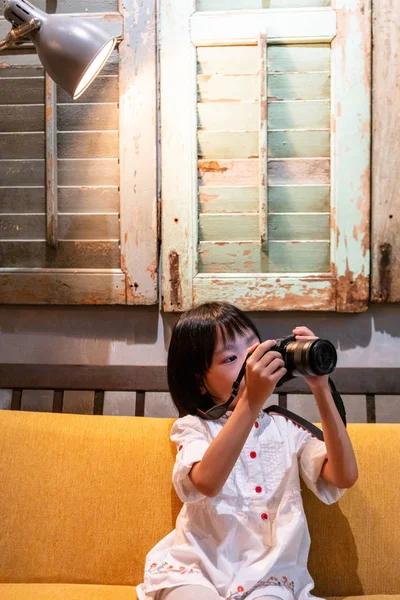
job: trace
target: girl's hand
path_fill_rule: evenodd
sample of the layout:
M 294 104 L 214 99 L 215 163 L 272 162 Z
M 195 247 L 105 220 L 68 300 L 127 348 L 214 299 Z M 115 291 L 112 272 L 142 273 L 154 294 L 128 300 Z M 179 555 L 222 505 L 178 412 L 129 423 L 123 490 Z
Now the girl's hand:
M 264 342 L 256 344 L 248 349 L 248 353 L 253 352 L 246 362 L 246 376 L 245 374 L 247 397 L 250 404 L 256 407 L 261 408 L 265 402 L 274 391 L 276 385 L 286 372 L 285 364 L 280 353 L 269 349 L 276 345 L 276 340 L 268 340 Z
M 304 377 L 305 381 L 307 382 L 311 389 L 320 388 L 329 388 L 329 378 L 328 374 L 323 376 L 308 376 Z M 297 341 L 298 340 L 318 339 L 311 330 L 304 326 L 298 326 L 293 331 Z

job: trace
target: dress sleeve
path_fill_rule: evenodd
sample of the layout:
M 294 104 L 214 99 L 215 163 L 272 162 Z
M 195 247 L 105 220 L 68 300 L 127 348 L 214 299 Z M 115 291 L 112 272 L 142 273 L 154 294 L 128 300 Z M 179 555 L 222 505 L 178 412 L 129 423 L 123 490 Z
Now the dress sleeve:
M 309 432 L 289 421 L 291 427 L 296 439 L 296 448 L 299 465 L 299 469 L 301 477 L 309 489 L 324 503 L 329 505 L 335 503 L 342 497 L 346 490 L 345 488 L 339 488 L 324 480 L 320 475 L 324 463 L 327 457 L 326 443 L 316 438 Z
M 198 491 L 193 484 L 188 475 L 194 463 L 201 461 L 211 442 L 210 436 L 198 417 L 188 415 L 184 417 L 176 420 L 172 427 L 170 437 L 172 442 L 176 444 L 177 454 L 172 476 L 172 481 L 176 492 L 181 501 L 187 503 L 194 503 L 206 497 L 206 496 Z

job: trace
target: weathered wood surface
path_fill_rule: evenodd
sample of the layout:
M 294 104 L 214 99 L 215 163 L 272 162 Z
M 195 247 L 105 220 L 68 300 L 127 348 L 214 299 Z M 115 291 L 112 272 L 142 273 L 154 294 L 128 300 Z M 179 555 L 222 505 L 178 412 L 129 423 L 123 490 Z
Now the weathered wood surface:
M 329 7 L 331 4 L 331 0 L 197 0 L 197 10 L 248 10 L 252 9 L 281 8 L 294 8 L 317 7 Z
M 400 18 L 400 4 L 394 0 L 381 0 L 374 5 L 373 25 L 374 29 L 373 36 L 374 41 L 373 58 L 373 134 L 372 157 L 372 280 L 371 301 L 376 302 L 400 302 L 400 194 L 398 170 L 400 151 L 400 114 L 398 108 L 400 104 L 400 64 L 398 59 L 400 48 L 399 26 Z

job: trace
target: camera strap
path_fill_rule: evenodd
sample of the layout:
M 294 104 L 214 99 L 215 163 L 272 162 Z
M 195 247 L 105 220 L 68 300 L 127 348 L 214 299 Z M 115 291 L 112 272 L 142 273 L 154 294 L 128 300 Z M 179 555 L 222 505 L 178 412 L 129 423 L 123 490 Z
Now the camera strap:
M 266 414 L 277 414 L 285 417 L 285 418 L 290 420 L 295 424 L 310 432 L 315 437 L 321 441 L 324 441 L 323 431 L 310 422 L 298 415 L 282 407 L 274 405 L 263 410 Z M 344 424 L 346 428 L 347 426 L 346 413 L 343 401 L 332 380 L 329 377 L 329 383 L 333 399 Z

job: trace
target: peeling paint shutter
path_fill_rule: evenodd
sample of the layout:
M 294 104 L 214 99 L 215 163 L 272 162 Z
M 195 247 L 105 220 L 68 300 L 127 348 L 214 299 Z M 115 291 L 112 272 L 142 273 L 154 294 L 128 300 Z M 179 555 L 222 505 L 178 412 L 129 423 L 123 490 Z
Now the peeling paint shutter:
M 368 61 L 370 54 L 370 13 L 363 0 L 338 0 L 332 8 L 323 0 L 283 0 L 266 3 L 276 10 L 262 9 L 260 0 L 243 0 L 232 6 L 243 10 L 226 11 L 225 0 L 198 0 L 196 12 L 193 1 L 161 1 L 161 61 L 163 240 L 163 285 L 164 309 L 171 311 L 183 310 L 198 302 L 220 299 L 230 301 L 247 310 L 316 310 L 361 311 L 367 308 L 369 282 L 369 198 L 370 78 Z
M 94 1 L 68 0 L 61 3 L 35 2 L 42 9 L 51 12 L 74 13 L 75 18 L 94 18 L 101 26 L 123 37 L 123 41 L 85 94 L 75 101 L 55 86 L 43 70 L 36 55 L 3 55 L 0 60 L 0 240 L 0 303 L 100 304 L 153 304 L 157 302 L 157 255 L 155 129 L 155 70 L 154 13 L 149 13 L 139 22 L 134 22 L 132 0 L 98 0 Z M 9 30 L 10 24 L 0 19 L 0 37 Z M 134 77 L 140 78 L 142 88 L 134 90 Z M 142 95 L 148 100 L 145 109 L 139 101 Z M 143 55 L 151 57 L 144 70 Z M 139 152 L 145 166 L 141 168 L 138 162 Z M 53 195 L 49 192 L 52 185 L 57 192 Z M 140 33 L 147 36 L 145 44 Z

